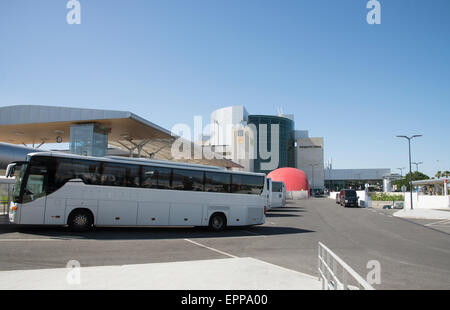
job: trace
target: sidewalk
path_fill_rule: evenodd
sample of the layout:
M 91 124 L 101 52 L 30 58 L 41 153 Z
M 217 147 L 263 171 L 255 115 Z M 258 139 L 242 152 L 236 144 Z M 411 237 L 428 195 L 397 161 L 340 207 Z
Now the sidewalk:
M 449 219 L 450 221 L 450 210 L 444 210 L 424 209 L 404 209 L 392 214 L 395 216 L 405 218 L 427 219 L 435 219 L 437 220 L 442 219 Z
M 77 269 L 69 269 L 63 268 L 53 269 L 7 271 L 0 271 L 0 289 L 7 290 L 28 289 L 33 290 L 37 289 L 50 290 L 56 289 L 75 290 L 79 289 L 98 290 L 132 289 L 143 290 L 321 290 L 321 282 L 315 277 L 251 258 L 233 258 L 229 259 L 221 259 L 181 262 L 146 264 L 115 266 L 85 267 L 80 268 L 78 273 Z M 69 284 L 67 279 L 77 279 L 70 276 L 80 274 L 80 284 Z

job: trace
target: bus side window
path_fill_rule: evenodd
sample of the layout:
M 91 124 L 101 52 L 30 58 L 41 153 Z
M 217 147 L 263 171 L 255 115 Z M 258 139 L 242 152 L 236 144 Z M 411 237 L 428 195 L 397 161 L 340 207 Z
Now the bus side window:
M 158 174 L 158 172 L 155 167 L 146 166 L 142 166 L 142 184 L 141 186 L 145 188 L 157 188 Z
M 165 189 L 170 189 L 170 182 L 171 170 L 170 168 L 143 166 L 142 169 L 142 187 L 148 188 Z
M 72 160 L 64 158 L 56 158 L 52 159 L 53 163 L 50 165 L 48 165 L 48 183 L 47 196 L 60 188 L 68 181 L 75 178 L 75 175 L 73 169 Z
M 255 194 L 259 195 L 262 193 L 264 186 L 264 177 L 262 176 L 240 175 L 238 174 L 232 174 L 232 188 L 231 192 L 241 194 Z
M 127 186 L 130 187 L 139 187 L 140 185 L 140 175 L 139 177 L 140 172 L 140 168 L 139 166 L 129 165 L 127 168 Z
M 171 189 L 171 183 L 170 185 L 171 177 L 171 170 L 170 168 L 166 168 L 158 167 L 156 168 L 158 175 L 158 179 L 157 188 L 160 189 Z
M 182 169 L 173 169 L 172 178 L 172 189 L 176 190 L 195 191 L 203 191 L 203 183 L 204 175 L 203 171 L 190 170 Z
M 205 191 L 208 192 L 218 192 L 229 193 L 231 189 L 231 175 L 227 173 L 207 172 L 205 172 Z
M 74 178 L 78 178 L 82 179 L 85 184 L 96 185 L 100 185 L 100 162 L 93 161 L 87 160 L 80 160 L 74 159 L 73 164 Z
M 126 166 L 122 164 L 108 163 L 104 163 L 103 168 L 103 172 L 101 178 L 101 185 L 112 186 L 126 186 Z

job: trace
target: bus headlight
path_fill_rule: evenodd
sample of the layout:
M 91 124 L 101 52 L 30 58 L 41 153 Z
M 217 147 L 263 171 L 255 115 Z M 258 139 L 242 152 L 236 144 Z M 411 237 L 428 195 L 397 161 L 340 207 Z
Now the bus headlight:
M 18 207 L 16 203 L 12 202 L 11 202 L 10 206 L 10 210 L 13 211 L 17 211 Z

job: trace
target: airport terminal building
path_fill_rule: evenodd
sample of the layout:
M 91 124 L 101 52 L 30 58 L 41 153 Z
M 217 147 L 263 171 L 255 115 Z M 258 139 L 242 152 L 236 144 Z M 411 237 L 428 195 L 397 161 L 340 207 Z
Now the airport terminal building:
M 290 114 L 267 115 L 255 114 L 250 114 L 244 106 L 229 106 L 211 112 L 211 124 L 212 128 L 211 135 L 198 142 L 204 146 L 210 146 L 215 152 L 220 152 L 227 158 L 242 166 L 245 171 L 269 173 L 279 168 L 289 167 L 299 169 L 305 172 L 307 176 L 312 189 L 324 190 L 324 140 L 322 137 L 310 138 L 307 130 L 295 130 L 294 115 Z M 278 157 L 274 165 L 270 165 L 274 155 Z M 274 149 L 278 150 L 277 154 L 269 154 Z
M 394 177 L 391 173 L 391 169 L 387 168 L 381 169 L 325 169 L 325 187 L 332 191 L 338 191 L 342 189 L 349 188 L 360 190 L 364 190 L 366 183 L 374 190 L 382 190 L 388 188 L 386 180 L 390 180 Z
M 239 169 L 241 166 L 217 154 L 203 158 L 180 159 L 174 157 L 171 151 L 172 144 L 179 138 L 167 130 L 133 113 L 125 111 L 74 108 L 51 106 L 29 105 L 12 106 L 0 107 L 0 142 L 11 145 L 11 148 L 4 144 L 1 149 L 0 157 L 4 159 L 0 164 L 0 169 L 4 169 L 8 163 L 14 160 L 24 160 L 23 155 L 30 152 L 30 146 L 39 152 L 44 144 L 61 144 L 61 150 L 80 155 L 91 156 L 119 155 L 133 157 L 140 157 L 160 160 L 181 161 L 200 164 L 219 166 L 228 169 Z M 193 153 L 198 146 L 189 141 Z M 63 144 L 69 145 L 63 149 Z
M 209 155 L 198 158 L 192 156 L 188 159 L 175 158 L 171 151 L 173 143 L 179 138 L 168 130 L 129 111 L 121 111 L 34 105 L 19 105 L 12 106 L 0 107 L 0 147 L 0 173 L 3 174 L 7 164 L 15 160 L 23 160 L 25 155 L 31 152 L 44 150 L 48 144 L 56 145 L 57 150 L 85 156 L 99 156 L 114 155 L 186 162 L 197 164 L 218 166 L 231 170 L 268 173 L 279 168 L 288 167 L 296 168 L 306 173 L 311 190 L 354 188 L 360 188 L 366 184 L 381 187 L 390 174 L 390 169 L 332 169 L 324 167 L 324 137 L 310 137 L 308 130 L 295 130 L 294 114 L 262 115 L 248 113 L 244 106 L 229 106 L 211 112 L 211 134 L 195 142 L 188 141 L 192 148 L 192 155 L 198 150 Z M 268 161 L 261 149 L 270 151 L 275 145 L 278 150 L 278 160 L 276 166 L 267 168 Z M 272 141 L 270 136 L 275 136 L 277 140 Z M 254 149 L 258 144 L 260 149 Z

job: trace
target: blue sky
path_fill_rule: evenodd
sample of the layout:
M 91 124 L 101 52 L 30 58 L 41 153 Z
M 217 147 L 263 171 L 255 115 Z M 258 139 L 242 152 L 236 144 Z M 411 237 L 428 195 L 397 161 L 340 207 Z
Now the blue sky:
M 367 0 L 139 0 L 81 0 L 81 25 L 67 25 L 66 20 L 66 0 L 27 1 L 23 0 L 2 0 L 0 4 L 0 106 L 21 104 L 54 105 L 131 111 L 169 130 L 176 123 L 193 124 L 193 115 L 202 115 L 206 123 L 214 109 L 230 105 L 245 105 L 248 111 L 255 114 L 276 114 L 278 108 L 295 115 L 297 129 L 308 129 L 311 136 L 323 136 L 325 140 L 325 159 L 333 157 L 334 168 L 389 168 L 406 167 L 408 162 L 407 142 L 394 136 L 420 134 L 425 135 L 413 142 L 413 161 L 422 161 L 421 170 L 432 175 L 438 170 L 450 170 L 449 120 L 450 116 L 450 0 L 381 0 L 381 25 L 370 25 L 366 23 Z

